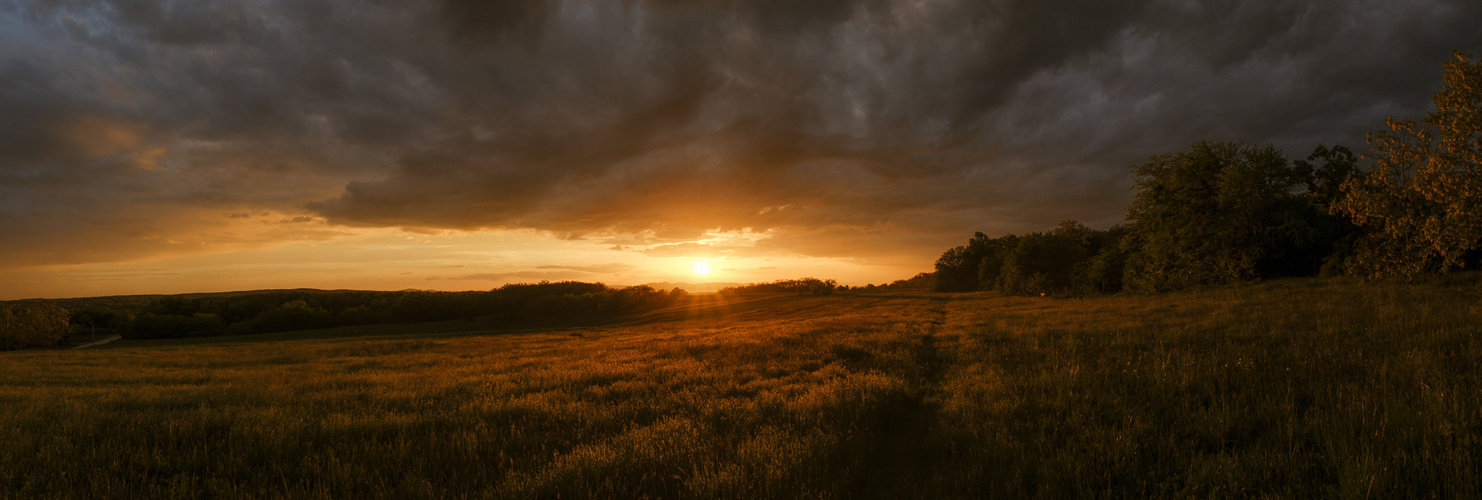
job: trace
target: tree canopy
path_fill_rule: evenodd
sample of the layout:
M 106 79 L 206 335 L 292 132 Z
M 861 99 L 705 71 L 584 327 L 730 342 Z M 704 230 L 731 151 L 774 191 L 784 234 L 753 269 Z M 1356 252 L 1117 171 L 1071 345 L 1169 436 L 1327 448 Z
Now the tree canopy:
M 1149 162 L 1133 168 L 1137 191 L 1127 215 L 1131 230 L 1130 249 L 1124 278 L 1128 288 L 1151 292 L 1208 284 L 1223 284 L 1268 277 L 1315 274 L 1333 246 L 1320 191 L 1332 183 L 1326 178 L 1342 175 L 1342 147 L 1330 151 L 1320 145 L 1312 157 L 1326 159 L 1321 167 L 1289 162 L 1275 146 L 1255 146 L 1239 142 L 1206 142 L 1195 143 L 1188 151 L 1154 156 Z
M 1351 264 L 1358 273 L 1376 277 L 1412 277 L 1424 271 L 1446 272 L 1463 266 L 1469 253 L 1474 252 L 1482 241 L 1482 175 L 1478 162 L 1482 160 L 1482 61 L 1472 61 L 1470 55 L 1455 53 L 1455 60 L 1443 64 L 1444 88 L 1432 97 L 1436 108 L 1421 121 L 1386 119 L 1387 129 L 1369 134 L 1368 141 L 1373 150 L 1367 157 L 1373 160 L 1367 172 L 1343 185 L 1345 193 L 1335 205 L 1335 209 L 1366 229 Z
M 30 347 L 42 347 L 58 345 L 64 340 L 70 328 L 68 313 L 65 309 L 52 302 L 33 302 L 0 305 L 0 350 L 16 349 Z
M 1370 134 L 1367 170 L 1346 147 L 1318 145 L 1305 160 L 1289 161 L 1274 145 L 1258 146 L 1236 141 L 1195 143 L 1186 151 L 1156 155 L 1133 169 L 1136 191 L 1124 224 L 1107 231 L 1089 230 L 1069 220 L 1053 232 L 991 237 L 979 232 L 966 245 L 947 250 L 936 263 L 935 288 L 940 291 L 997 290 L 1007 293 L 1111 293 L 1122 289 L 1149 292 L 1287 276 L 1353 274 L 1376 278 L 1409 278 L 1425 272 L 1446 272 L 1482 263 L 1482 62 L 1457 52 L 1454 60 L 1443 64 L 1444 88 L 1432 97 L 1436 108 L 1419 122 L 1388 118 L 1387 129 Z
M 1291 162 L 1274 146 L 1255 146 L 1240 142 L 1203 142 L 1195 143 L 1187 151 L 1153 156 L 1149 162 L 1133 167 L 1137 191 L 1127 213 L 1127 224 L 1102 231 L 1090 229 L 1075 221 L 1065 221 L 1052 231 L 993 237 L 978 232 L 966 245 L 949 249 L 936 261 L 936 291 L 994 290 L 1019 295 L 1113 293 L 1126 288 L 1140 292 L 1156 292 L 1201 285 L 1220 284 L 1275 277 L 1311 275 L 1338 268 L 1356 229 L 1345 217 L 1329 214 L 1329 206 L 1355 171 L 1355 157 L 1347 148 L 1319 146 L 1304 160 Z

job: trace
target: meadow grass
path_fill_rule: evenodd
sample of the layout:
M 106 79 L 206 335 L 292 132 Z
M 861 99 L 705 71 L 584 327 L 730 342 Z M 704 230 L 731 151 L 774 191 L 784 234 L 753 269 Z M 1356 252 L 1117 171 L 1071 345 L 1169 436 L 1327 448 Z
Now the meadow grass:
M 1405 285 L 1341 280 L 1295 280 L 1156 296 L 1064 299 L 918 293 L 759 297 L 729 304 L 707 295 L 681 307 L 606 325 L 578 323 L 510 328 L 478 321 L 167 341 L 127 340 L 92 350 L 0 352 L 0 497 L 29 498 L 753 498 L 1284 497 L 1457 498 L 1482 496 L 1482 348 L 1477 339 L 1482 299 L 1474 274 L 1446 281 Z

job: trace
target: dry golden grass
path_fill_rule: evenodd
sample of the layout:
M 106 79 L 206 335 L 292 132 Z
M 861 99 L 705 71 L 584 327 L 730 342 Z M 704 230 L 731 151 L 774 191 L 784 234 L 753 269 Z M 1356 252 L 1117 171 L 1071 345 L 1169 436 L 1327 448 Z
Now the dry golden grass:
M 1301 280 L 1163 296 L 1083 299 L 1008 298 L 990 294 L 908 294 L 756 298 L 726 305 L 698 295 L 694 304 L 622 323 L 504 331 L 478 322 L 170 341 L 123 341 L 99 350 L 0 352 L 0 497 L 23 497 L 624 498 L 1238 496 L 1463 497 L 1481 495 L 1482 347 L 1477 344 L 1480 295 L 1475 283 L 1376 285 L 1338 280 Z

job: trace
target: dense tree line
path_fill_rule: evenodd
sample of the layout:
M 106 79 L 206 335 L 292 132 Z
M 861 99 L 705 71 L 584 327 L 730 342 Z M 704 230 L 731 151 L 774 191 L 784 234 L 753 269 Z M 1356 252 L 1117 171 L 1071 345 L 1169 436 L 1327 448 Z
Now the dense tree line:
M 1028 295 L 1097 292 L 1113 292 L 1121 289 L 1121 269 L 1126 258 L 1117 247 L 1126 235 L 1125 227 L 1120 226 L 1104 231 L 1092 230 L 1075 221 L 1066 221 L 1054 230 L 1017 235 L 1013 234 L 994 238 L 978 232 L 966 245 L 949 250 L 937 261 L 933 289 L 940 291 L 996 290 L 1011 294 Z
M 1351 274 L 1369 277 L 1413 277 L 1421 273 L 1453 271 L 1482 264 L 1482 65 L 1461 54 L 1444 66 L 1445 88 L 1433 98 L 1437 108 L 1421 122 L 1388 120 L 1388 130 L 1370 134 L 1369 168 L 1360 171 L 1357 158 L 1348 148 L 1318 146 L 1305 160 L 1289 161 L 1277 148 L 1234 142 L 1199 142 L 1182 152 L 1159 155 L 1133 168 L 1136 192 L 1123 224 L 1101 232 L 1068 220 L 1052 231 L 994 237 L 978 233 L 966 245 L 947 250 L 936 263 L 934 289 L 941 291 L 995 290 L 1018 295 L 1112 293 L 1125 289 L 1143 293 L 1289 276 Z
M 822 280 L 815 278 L 808 277 L 799 279 L 787 280 L 780 280 L 768 283 L 762 283 L 723 288 L 719 293 L 724 294 L 765 293 L 783 293 L 801 295 L 831 295 L 836 291 L 847 290 L 847 287 L 842 287 L 833 279 Z
M 934 289 L 937 278 L 937 274 L 933 272 L 922 272 L 912 277 L 878 285 L 868 284 L 863 287 L 854 287 L 854 291 L 868 292 L 883 291 L 926 290 Z
M 276 332 L 352 325 L 426 322 L 485 317 L 501 321 L 535 321 L 642 312 L 666 306 L 687 295 L 683 290 L 662 291 L 646 286 L 611 288 L 599 283 L 565 282 L 532 284 L 511 284 L 486 292 L 444 292 L 411 290 L 395 292 L 300 290 L 214 295 L 202 297 L 169 296 L 156 299 L 139 308 L 89 307 L 62 316 L 64 326 L 69 322 L 79 328 L 120 334 L 129 338 L 166 338 Z

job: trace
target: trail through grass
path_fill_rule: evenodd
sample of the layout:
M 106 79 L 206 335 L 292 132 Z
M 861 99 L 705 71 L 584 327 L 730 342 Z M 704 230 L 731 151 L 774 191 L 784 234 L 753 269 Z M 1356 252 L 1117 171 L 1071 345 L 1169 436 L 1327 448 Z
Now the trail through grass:
M 913 294 L 754 298 L 740 303 L 700 302 L 612 325 L 574 324 L 504 330 L 479 322 L 168 341 L 123 341 L 84 350 L 0 352 L 0 497 L 122 497 L 546 498 L 560 497 L 905 498 L 1204 496 L 1476 497 L 1482 472 L 1482 347 L 1476 339 L 1482 295 L 1474 282 L 1384 286 L 1346 281 L 1299 280 L 1164 296 L 1081 299 L 1006 298 L 990 294 Z

